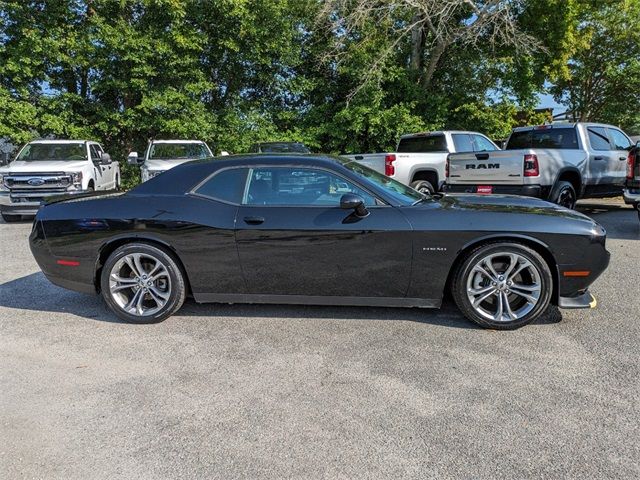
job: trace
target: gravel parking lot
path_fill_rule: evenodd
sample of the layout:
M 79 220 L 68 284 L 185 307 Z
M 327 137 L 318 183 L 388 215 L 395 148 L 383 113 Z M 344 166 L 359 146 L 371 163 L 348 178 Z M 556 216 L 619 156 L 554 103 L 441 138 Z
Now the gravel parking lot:
M 179 314 L 158 325 L 136 326 L 119 323 L 98 298 L 74 293 L 52 286 L 39 271 L 26 242 L 31 223 L 0 224 L 0 478 L 407 478 L 640 478 L 640 369 L 638 343 L 640 336 L 640 228 L 635 212 L 619 203 L 591 201 L 579 207 L 608 228 L 611 266 L 591 289 L 600 304 L 593 311 L 549 311 L 541 322 L 513 332 L 481 331 L 468 322 L 448 303 L 443 310 L 209 305 L 186 304 Z

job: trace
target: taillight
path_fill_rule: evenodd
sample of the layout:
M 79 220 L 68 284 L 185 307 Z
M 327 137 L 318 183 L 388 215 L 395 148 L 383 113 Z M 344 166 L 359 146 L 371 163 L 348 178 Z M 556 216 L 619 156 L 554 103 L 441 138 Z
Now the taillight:
M 629 153 L 627 160 L 627 179 L 632 180 L 634 177 L 635 162 L 636 156 L 636 150 L 634 147 Z
M 536 177 L 540 175 L 539 169 L 539 165 L 537 155 L 533 154 L 524 154 L 524 177 Z
M 450 160 L 448 156 L 445 163 L 445 178 L 449 178 L 450 174 Z
M 396 160 L 396 155 L 394 154 L 387 154 L 385 157 L 385 175 L 388 176 L 393 176 L 395 173 L 395 168 L 394 163 Z

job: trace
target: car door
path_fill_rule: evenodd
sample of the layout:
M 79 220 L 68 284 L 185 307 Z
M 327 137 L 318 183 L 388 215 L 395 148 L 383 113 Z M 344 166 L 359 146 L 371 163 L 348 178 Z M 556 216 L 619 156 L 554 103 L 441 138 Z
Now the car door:
M 107 171 L 106 166 L 102 165 L 100 155 L 102 150 L 95 144 L 90 144 L 89 147 L 91 160 L 94 166 L 95 178 L 95 190 L 105 190 L 109 188 L 108 184 L 109 182 L 108 172 Z
M 626 172 L 627 160 L 629 152 L 632 147 L 632 141 L 621 131 L 612 127 L 607 127 L 613 150 L 613 173 L 615 177 L 614 184 L 618 186 L 623 186 L 626 180 Z
M 238 212 L 236 224 L 236 239 L 240 261 L 249 294 L 354 297 L 405 297 L 411 275 L 412 245 L 411 227 L 403 213 L 394 207 L 383 204 L 364 189 L 336 173 L 324 169 L 296 166 L 265 166 L 250 170 L 243 200 Z M 357 217 L 353 210 L 340 209 L 340 197 L 346 193 L 355 193 L 364 199 L 370 214 L 364 218 Z
M 591 185 L 610 185 L 615 183 L 615 174 L 616 160 L 614 157 L 608 134 L 604 127 L 596 126 L 587 126 L 586 129 L 590 146 L 589 153 L 589 176 L 586 182 Z

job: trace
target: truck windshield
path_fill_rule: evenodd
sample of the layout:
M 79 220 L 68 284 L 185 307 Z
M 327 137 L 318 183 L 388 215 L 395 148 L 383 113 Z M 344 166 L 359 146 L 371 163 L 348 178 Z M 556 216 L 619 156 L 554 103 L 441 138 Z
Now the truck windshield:
M 552 128 L 543 128 L 531 130 L 513 132 L 510 137 L 506 146 L 506 150 L 534 148 L 571 149 L 578 149 L 578 143 L 575 127 L 558 128 L 554 127 Z
M 194 159 L 207 158 L 211 155 L 205 145 L 201 143 L 157 143 L 151 145 L 151 149 L 149 155 L 149 159 L 163 159 L 167 160 L 174 159 Z
M 25 146 L 19 154 L 16 161 L 49 161 L 53 160 L 62 161 L 87 160 L 87 151 L 84 143 L 33 143 Z
M 445 136 L 442 134 L 437 134 L 435 135 L 409 137 L 400 139 L 397 151 L 400 153 L 437 153 L 448 152 Z
M 386 191 L 387 194 L 395 199 L 402 205 L 411 205 L 426 198 L 424 195 L 409 187 L 397 181 L 392 179 L 356 162 L 351 161 L 343 164 L 348 169 L 374 183 Z

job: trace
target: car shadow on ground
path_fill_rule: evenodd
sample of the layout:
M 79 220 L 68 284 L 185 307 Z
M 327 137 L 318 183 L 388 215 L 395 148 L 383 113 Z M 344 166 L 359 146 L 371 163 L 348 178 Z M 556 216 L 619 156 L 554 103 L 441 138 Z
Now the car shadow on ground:
M 479 328 L 461 315 L 451 300 L 446 300 L 440 310 L 432 309 L 402 308 L 308 306 L 288 305 L 232 304 L 198 304 L 190 298 L 177 314 L 177 316 L 223 318 L 257 318 L 308 319 L 371 320 L 408 321 L 445 327 L 465 329 L 475 329 Z M 40 271 L 29 275 L 0 284 L 0 307 L 31 311 L 63 313 L 97 321 L 113 323 L 124 323 L 108 310 L 99 295 L 87 295 L 65 290 L 50 283 Z M 558 323 L 563 318 L 557 307 L 552 307 L 535 323 L 539 325 Z

